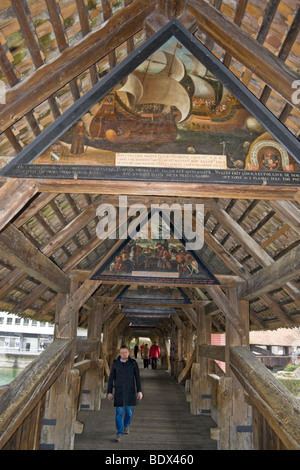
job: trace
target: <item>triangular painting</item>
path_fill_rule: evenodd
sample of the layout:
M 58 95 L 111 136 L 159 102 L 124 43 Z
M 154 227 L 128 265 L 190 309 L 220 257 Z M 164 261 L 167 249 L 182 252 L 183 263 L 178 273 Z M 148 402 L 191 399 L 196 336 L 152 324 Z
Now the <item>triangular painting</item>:
M 113 283 L 128 284 L 137 284 L 144 285 L 148 283 L 170 285 L 175 286 L 221 284 L 199 255 L 199 250 L 195 251 L 187 248 L 188 244 L 183 233 L 180 239 L 173 235 L 178 233 L 178 227 L 174 227 L 173 223 L 170 219 L 166 220 L 166 215 L 158 210 L 152 210 L 140 223 L 140 228 L 133 237 L 128 229 L 129 236 L 119 245 L 119 243 L 105 262 L 101 262 L 99 267 L 90 278 L 94 280 L 100 280 Z M 152 232 L 151 219 L 157 212 L 160 220 L 155 232 Z
M 298 184 L 300 175 L 299 142 L 235 76 L 179 23 L 175 19 L 125 59 L 21 152 L 2 172 L 6 176 L 70 179 L 90 179 L 211 182 L 243 184 Z M 268 177 L 276 171 L 278 178 Z

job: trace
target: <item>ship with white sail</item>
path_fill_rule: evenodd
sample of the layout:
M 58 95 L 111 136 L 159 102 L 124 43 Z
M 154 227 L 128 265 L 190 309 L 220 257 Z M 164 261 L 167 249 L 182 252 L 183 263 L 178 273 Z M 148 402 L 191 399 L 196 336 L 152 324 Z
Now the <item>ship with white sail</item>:
M 191 72 L 187 73 L 185 64 L 176 54 L 176 48 L 174 54 L 164 50 L 158 50 L 137 69 L 126 78 L 125 82 L 117 87 L 106 96 L 90 123 L 89 130 L 91 137 L 97 141 L 105 139 L 112 142 L 170 142 L 176 140 L 179 129 L 195 130 L 195 123 L 204 122 L 207 127 L 208 122 L 230 121 L 235 120 L 237 126 L 241 127 L 249 113 L 242 108 L 243 117 L 235 118 L 238 103 L 220 82 L 214 77 L 194 58 L 194 65 Z

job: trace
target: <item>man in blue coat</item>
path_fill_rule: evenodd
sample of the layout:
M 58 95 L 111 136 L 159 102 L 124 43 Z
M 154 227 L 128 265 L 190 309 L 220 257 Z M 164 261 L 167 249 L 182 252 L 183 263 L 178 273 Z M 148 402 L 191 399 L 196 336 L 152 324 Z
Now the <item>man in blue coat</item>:
M 119 357 L 113 362 L 108 380 L 107 393 L 107 397 L 110 401 L 113 397 L 113 387 L 115 388 L 114 401 L 114 405 L 116 408 L 116 422 L 117 434 L 116 441 L 118 442 L 122 439 L 124 434 L 128 434 L 133 412 L 133 408 L 137 403 L 137 399 L 140 400 L 143 398 L 139 369 L 137 362 L 129 356 L 129 348 L 126 346 L 121 346 Z

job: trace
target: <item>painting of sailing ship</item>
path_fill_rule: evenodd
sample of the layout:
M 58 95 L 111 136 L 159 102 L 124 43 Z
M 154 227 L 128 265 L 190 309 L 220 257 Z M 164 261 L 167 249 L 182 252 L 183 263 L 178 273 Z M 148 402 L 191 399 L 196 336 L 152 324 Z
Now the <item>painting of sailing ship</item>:
M 40 164 L 103 165 L 116 165 L 116 153 L 133 154 L 159 154 L 207 155 L 212 158 L 221 155 L 225 157 L 226 168 L 277 170 L 293 171 L 292 158 L 284 154 L 283 149 L 263 127 L 237 100 L 216 77 L 181 45 L 175 38 L 171 38 L 168 42 L 153 54 L 123 80 L 85 115 L 41 156 L 36 159 L 35 163 Z M 267 141 L 269 158 L 257 157 L 257 147 L 252 148 L 260 140 Z M 260 143 L 259 150 L 264 156 L 265 153 Z M 275 157 L 276 165 L 271 163 Z

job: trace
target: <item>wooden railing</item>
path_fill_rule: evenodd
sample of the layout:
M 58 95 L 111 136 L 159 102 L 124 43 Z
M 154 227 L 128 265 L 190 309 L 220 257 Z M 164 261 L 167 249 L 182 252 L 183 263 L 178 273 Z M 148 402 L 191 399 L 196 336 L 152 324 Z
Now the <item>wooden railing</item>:
M 98 350 L 99 342 L 92 340 L 78 341 L 76 350 L 77 362 L 73 363 L 72 354 L 74 350 L 74 343 L 67 339 L 56 339 L 42 354 L 28 365 L 0 394 L 0 449 L 37 449 L 44 448 L 63 449 L 72 448 L 72 440 L 77 432 L 81 432 L 80 424 L 77 420 L 77 413 L 80 408 L 95 410 L 100 408 L 103 381 L 109 370 L 106 358 L 101 360 L 93 358 L 93 351 Z M 211 438 L 218 440 L 218 449 L 239 448 L 239 439 L 243 433 L 252 434 L 248 441 L 255 450 L 270 449 L 300 450 L 300 403 L 246 347 L 229 347 L 226 353 L 228 366 L 234 376 L 227 375 L 217 367 L 209 368 L 209 373 L 206 377 L 199 368 L 200 364 L 193 362 L 190 383 L 194 382 L 191 393 L 191 411 L 196 414 L 209 411 L 217 426 L 211 430 Z M 237 398 L 234 381 L 238 382 L 253 410 L 251 425 L 231 419 Z M 198 348 L 199 356 L 218 361 L 225 361 L 225 347 L 220 346 L 202 345 Z M 187 377 L 187 369 L 179 377 Z M 63 400 L 57 400 L 57 396 L 63 396 Z M 244 448 L 248 438 L 244 438 Z
M 43 416 L 43 411 L 45 403 L 45 394 L 62 371 L 66 360 L 71 353 L 72 342 L 68 340 L 57 339 L 22 371 L 18 375 L 8 386 L 0 398 L 0 449 L 39 449 L 39 440 Z
M 60 449 L 71 449 L 75 434 L 82 431 L 81 423 L 76 420 L 78 411 L 81 407 L 93 410 L 100 407 L 102 385 L 101 381 L 104 375 L 104 369 L 107 375 L 108 368 L 107 364 L 103 366 L 104 361 L 87 358 L 98 348 L 98 340 L 77 340 L 76 351 L 78 362 L 73 363 L 74 342 L 67 339 L 56 339 L 45 350 L 22 371 L 18 375 L 12 382 L 0 390 L 0 449 L 19 450 Z M 57 396 L 57 388 L 58 381 L 67 383 L 67 390 L 60 401 Z M 61 416 L 55 402 L 62 402 L 62 414 L 67 413 Z M 59 441 L 61 433 L 64 435 L 64 443 Z M 54 399 L 52 400 L 49 394 L 54 389 Z M 63 429 L 67 421 L 67 429 Z
M 242 385 L 248 394 L 252 405 L 257 411 L 254 415 L 256 419 L 252 421 L 256 424 L 253 428 L 255 446 L 262 444 L 271 449 L 274 445 L 275 449 L 285 448 L 289 450 L 300 450 L 300 403 L 273 375 L 247 348 L 235 346 L 230 348 L 230 362 L 231 368 Z M 265 428 L 261 425 L 261 421 L 266 422 L 273 431 L 270 435 L 270 438 L 267 443 L 262 437 L 262 433 L 266 434 Z M 274 432 L 278 439 L 274 440 Z M 263 416 L 263 420 L 259 417 Z
M 253 434 L 253 449 L 258 450 L 300 450 L 300 401 L 291 394 L 273 375 L 247 347 L 233 346 L 229 348 L 229 362 L 230 368 L 242 386 L 247 395 L 247 400 L 253 409 L 252 426 L 248 426 Z M 228 448 L 230 428 L 229 418 L 233 404 L 232 376 L 219 376 L 215 374 L 209 374 L 208 379 L 211 385 L 211 415 L 218 426 L 211 430 L 211 436 L 218 441 L 218 449 L 224 449 Z M 225 346 L 200 345 L 199 350 L 200 356 L 216 360 L 225 361 Z M 245 431 L 246 426 L 239 426 L 241 432 Z

